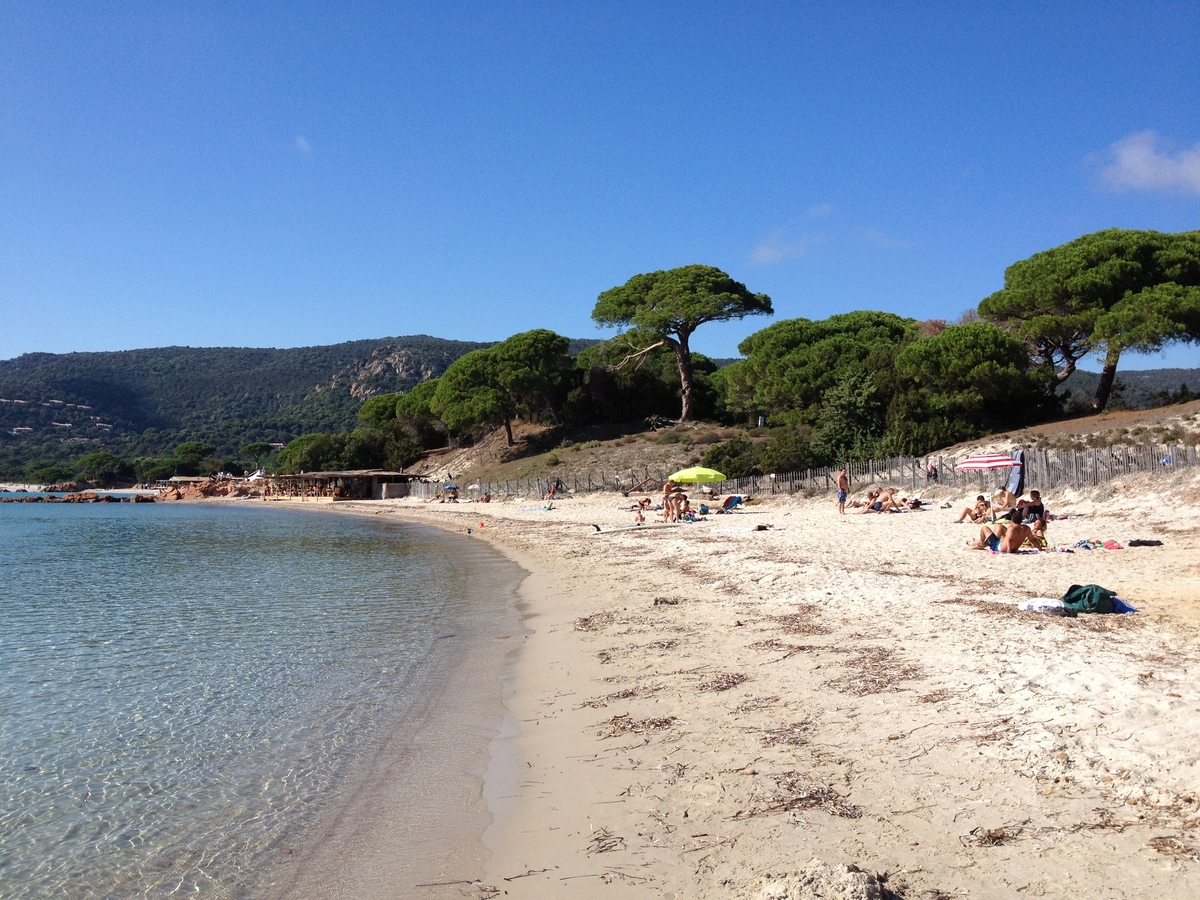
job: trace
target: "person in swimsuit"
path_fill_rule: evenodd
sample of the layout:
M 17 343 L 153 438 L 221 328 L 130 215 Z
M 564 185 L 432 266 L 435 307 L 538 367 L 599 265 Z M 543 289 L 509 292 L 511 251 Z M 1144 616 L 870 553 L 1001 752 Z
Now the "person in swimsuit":
M 1027 526 L 1014 523 L 996 523 L 982 526 L 978 541 L 968 544 L 970 549 L 981 550 L 985 549 L 1003 553 L 1017 553 L 1027 540 L 1035 547 L 1040 546 L 1033 531 Z
M 882 492 L 879 488 L 868 492 L 866 501 L 859 513 L 864 514 L 871 512 L 877 512 L 881 511 L 883 504 L 881 498 Z
M 845 505 L 848 494 L 849 484 L 849 480 L 847 468 L 843 468 L 839 474 L 837 480 L 837 502 L 839 514 L 845 514 Z
M 663 487 L 662 511 L 664 522 L 669 522 L 673 521 L 673 496 L 678 487 L 673 480 L 668 479 L 665 483 Z
M 959 518 L 955 520 L 956 524 L 960 523 L 969 518 L 973 524 L 983 524 L 988 518 L 991 511 L 990 504 L 983 495 L 978 495 L 975 503 L 972 508 L 964 508 Z
M 995 494 L 992 505 L 994 515 L 999 516 L 1016 507 L 1018 501 L 1017 497 L 1005 488 L 1003 488 Z

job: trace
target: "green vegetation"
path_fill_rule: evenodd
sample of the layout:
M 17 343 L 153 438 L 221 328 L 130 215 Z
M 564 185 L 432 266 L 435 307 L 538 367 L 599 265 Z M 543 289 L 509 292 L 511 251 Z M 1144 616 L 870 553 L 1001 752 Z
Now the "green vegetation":
M 97 354 L 31 354 L 0 363 L 0 478 L 47 483 L 83 478 L 100 484 L 266 467 L 282 472 L 407 467 L 429 449 L 472 444 L 500 427 L 513 448 L 517 420 L 549 426 L 515 453 L 555 451 L 543 461 L 550 467 L 569 463 L 562 453 L 597 448 L 596 433 L 627 433 L 621 441 L 679 445 L 730 476 L 785 471 L 893 455 L 918 455 L 958 441 L 1053 420 L 1090 395 L 1093 404 L 1161 405 L 1200 395 L 1200 370 L 1114 374 L 1122 351 L 1200 339 L 1200 231 L 1176 235 L 1111 230 L 1087 236 L 1008 267 L 1004 289 L 980 302 L 981 319 L 960 324 L 918 320 L 872 310 L 775 322 L 741 342 L 742 358 L 723 366 L 690 350 L 690 337 L 700 325 L 773 313 L 770 297 L 752 293 L 717 268 L 697 265 L 639 275 L 599 296 L 592 319 L 629 329 L 607 342 L 572 341 L 545 329 L 528 330 L 494 344 L 469 344 L 419 336 L 287 350 L 169 348 Z M 1099 377 L 1076 369 L 1085 353 L 1104 353 L 1105 370 Z M 635 437 L 622 424 L 650 419 L 659 430 Z M 679 427 L 662 429 L 663 420 L 679 412 Z M 693 418 L 714 424 L 693 430 Z
M 0 478 L 50 484 L 84 474 L 77 463 L 84 454 L 105 450 L 130 461 L 170 458 L 178 444 L 195 440 L 214 445 L 217 460 L 228 459 L 232 465 L 267 462 L 272 452 L 243 450 L 249 443 L 281 446 L 300 435 L 315 432 L 338 432 L 354 427 L 362 398 L 389 392 L 398 394 L 440 374 L 464 353 L 487 345 L 450 341 L 419 335 L 286 350 L 176 347 L 101 353 L 31 354 L 0 362 Z M 174 466 L 157 468 L 145 461 L 143 471 L 156 475 Z
M 1005 288 L 980 302 L 979 315 L 1005 326 L 1024 341 L 1050 390 L 1074 373 L 1078 361 L 1090 353 L 1100 352 L 1105 360 L 1092 403 L 1093 411 L 1102 411 L 1108 402 L 1123 350 L 1154 351 L 1173 341 L 1200 341 L 1200 231 L 1169 234 L 1160 232 L 1111 229 L 1087 235 L 1014 264 L 1005 271 Z
M 692 265 L 674 269 L 637 275 L 624 284 L 600 294 L 591 316 L 598 324 L 608 326 L 635 327 L 626 337 L 632 350 L 630 360 L 657 346 L 666 345 L 673 351 L 679 372 L 682 407 L 680 422 L 692 421 L 696 416 L 690 345 L 690 336 L 703 324 L 741 319 L 748 315 L 770 315 L 774 313 L 768 295 L 752 293 L 721 270 L 710 266 Z
M 502 425 L 505 429 L 508 445 L 513 446 L 512 420 L 519 416 L 535 421 L 547 417 L 558 425 L 558 411 L 565 400 L 574 366 L 567 353 L 569 340 L 550 331 L 539 329 L 515 335 L 489 349 L 473 351 L 452 364 L 440 379 L 429 407 L 451 430 L 470 431 L 481 427 Z
M 813 424 L 819 417 L 824 394 L 852 372 L 872 377 L 880 388 L 893 382 L 895 355 L 918 335 L 918 322 L 883 312 L 863 311 L 837 315 L 816 322 L 801 318 L 780 321 L 746 338 L 738 347 L 745 359 L 721 370 L 719 375 L 730 411 L 751 420 L 762 414 L 775 424 Z

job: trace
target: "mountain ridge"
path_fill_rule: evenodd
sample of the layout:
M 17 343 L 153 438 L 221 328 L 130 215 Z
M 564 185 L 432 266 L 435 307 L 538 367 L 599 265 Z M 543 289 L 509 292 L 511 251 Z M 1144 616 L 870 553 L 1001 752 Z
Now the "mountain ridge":
M 82 443 L 89 450 L 109 450 L 125 457 L 164 454 L 182 440 L 200 440 L 214 445 L 220 454 L 233 455 L 251 440 L 284 443 L 304 433 L 352 429 L 361 401 L 378 393 L 405 392 L 424 380 L 439 376 L 456 358 L 492 343 L 454 341 L 423 335 L 362 340 L 298 348 L 197 348 L 181 346 L 63 354 L 31 353 L 0 362 L 0 468 L 9 472 L 34 459 L 57 460 L 78 452 Z

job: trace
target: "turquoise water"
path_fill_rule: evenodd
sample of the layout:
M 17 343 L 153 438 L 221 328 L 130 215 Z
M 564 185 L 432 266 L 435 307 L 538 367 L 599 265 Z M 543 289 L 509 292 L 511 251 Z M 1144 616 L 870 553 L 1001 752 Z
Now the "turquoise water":
M 483 661 L 491 683 L 501 658 L 490 648 L 516 627 L 513 595 L 520 572 L 473 539 L 364 518 L 264 508 L 150 504 L 46 505 L 2 504 L 0 522 L 0 897 L 17 898 L 174 896 L 257 897 L 284 882 L 303 883 L 303 849 L 336 822 L 369 778 L 414 777 L 413 795 L 424 799 L 401 813 L 417 823 L 438 817 L 438 794 L 458 790 L 451 780 L 477 772 L 481 746 L 490 725 L 461 736 L 452 729 L 421 729 L 432 696 L 496 688 L 454 684 L 466 660 Z M 420 742 L 423 752 L 458 760 L 432 776 L 380 768 L 382 748 L 395 757 L 397 742 Z

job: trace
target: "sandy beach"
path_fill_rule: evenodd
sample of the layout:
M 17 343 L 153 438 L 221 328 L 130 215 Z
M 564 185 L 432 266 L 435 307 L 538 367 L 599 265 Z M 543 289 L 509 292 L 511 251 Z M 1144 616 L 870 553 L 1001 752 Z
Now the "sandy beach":
M 493 743 L 486 798 L 494 821 L 484 839 L 491 854 L 480 882 L 415 888 L 411 896 L 766 898 L 903 896 L 907 898 L 1049 896 L 1172 898 L 1200 895 L 1200 651 L 1200 477 L 1166 476 L 1128 481 L 1090 494 L 1052 493 L 1050 544 L 1066 548 L 1086 539 L 1117 541 L 1124 548 L 1004 555 L 966 549 L 979 528 L 952 522 L 969 497 L 942 492 L 931 509 L 890 515 L 838 515 L 832 498 L 769 497 L 739 512 L 684 526 L 597 534 L 595 528 L 634 524 L 628 500 L 616 494 L 565 497 L 547 511 L 536 498 L 488 504 L 441 504 L 410 500 L 338 504 L 338 510 L 427 522 L 493 543 L 531 572 L 522 588 L 529 630 L 508 689 L 509 723 Z M 1138 614 L 1067 618 L 1017 610 L 1017 602 L 1091 583 L 1106 586 L 1139 609 Z M 1162 546 L 1129 547 L 1134 539 L 1162 541 Z

